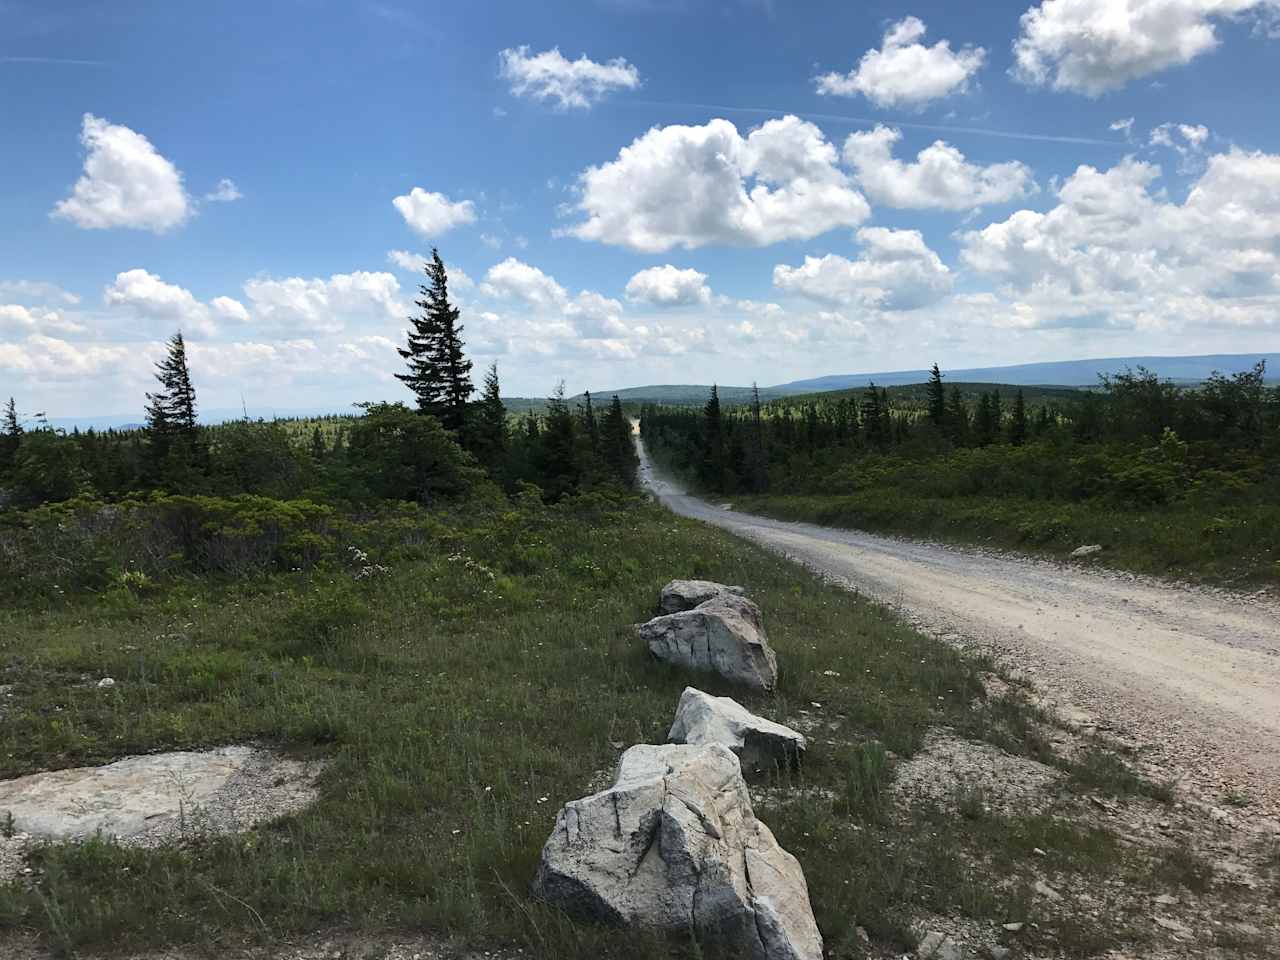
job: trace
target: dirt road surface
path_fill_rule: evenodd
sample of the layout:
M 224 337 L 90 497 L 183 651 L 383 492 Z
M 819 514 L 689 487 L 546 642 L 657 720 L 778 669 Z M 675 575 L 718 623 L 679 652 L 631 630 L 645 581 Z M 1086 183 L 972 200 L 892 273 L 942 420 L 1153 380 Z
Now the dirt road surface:
M 642 479 L 661 501 L 678 514 L 711 523 L 777 551 L 841 583 L 893 607 L 924 630 L 955 644 L 990 648 L 999 660 L 1031 681 L 1064 718 L 1134 746 L 1145 767 L 1176 782 L 1193 798 L 1270 831 L 1280 815 L 1280 604 L 1260 594 L 1244 596 L 1089 567 L 770 519 L 741 513 L 688 495 L 669 479 L 657 475 L 640 444 Z

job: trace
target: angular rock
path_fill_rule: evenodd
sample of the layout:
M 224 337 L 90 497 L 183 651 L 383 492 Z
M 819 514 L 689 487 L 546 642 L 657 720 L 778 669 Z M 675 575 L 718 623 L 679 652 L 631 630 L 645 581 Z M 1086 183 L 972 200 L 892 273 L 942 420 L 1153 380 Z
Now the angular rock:
M 714 672 L 729 680 L 755 689 L 772 690 L 777 683 L 777 662 L 762 625 L 760 610 L 754 603 L 740 596 L 725 594 L 702 603 L 695 609 L 657 617 L 638 627 L 640 637 L 658 659 L 691 669 Z
M 543 851 L 533 889 L 534 895 L 580 918 L 697 936 L 747 960 L 822 960 L 823 944 L 813 916 L 804 875 L 797 861 L 779 846 L 769 829 L 755 818 L 737 757 L 723 745 L 637 745 L 624 752 L 613 787 L 563 806 Z
M 1081 558 L 1090 556 L 1102 552 L 1103 547 L 1098 544 L 1080 546 L 1070 553 L 1070 558 Z
M 660 595 L 659 610 L 660 614 L 670 614 L 690 610 L 709 600 L 724 595 L 743 595 L 743 587 L 725 585 L 714 582 L 701 580 L 673 580 L 663 587 Z
M 787 766 L 797 763 L 807 748 L 806 737 L 793 729 L 753 714 L 731 698 L 713 696 L 688 686 L 682 694 L 668 738 L 670 743 L 699 744 L 720 743 L 736 754 L 745 769 L 770 768 L 776 765 Z

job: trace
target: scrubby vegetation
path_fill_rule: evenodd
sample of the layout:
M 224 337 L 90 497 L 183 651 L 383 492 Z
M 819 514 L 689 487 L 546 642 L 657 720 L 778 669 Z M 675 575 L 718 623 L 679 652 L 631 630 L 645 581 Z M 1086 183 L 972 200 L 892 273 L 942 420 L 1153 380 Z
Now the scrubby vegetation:
M 945 387 L 937 369 L 932 383 L 913 387 L 842 392 L 722 409 L 714 393 L 703 409 L 649 406 L 642 412 L 642 430 L 654 458 L 701 490 L 733 495 L 740 507 L 783 518 L 1061 553 L 1083 543 L 1103 543 L 1109 562 L 1141 571 L 1263 581 L 1280 576 L 1280 391 L 1266 386 L 1261 362 L 1253 371 L 1186 388 L 1140 370 L 1104 380 L 1096 391 L 1011 390 L 975 385 Z
M 817 916 L 834 956 L 863 956 L 860 925 L 879 947 L 903 949 L 912 944 L 911 920 L 922 912 L 953 912 L 992 923 L 1032 915 L 1045 922 L 1030 942 L 1052 944 L 1076 906 L 1029 907 L 1038 846 L 1048 848 L 1082 881 L 1148 869 L 1109 839 L 1034 817 L 975 816 L 957 821 L 930 805 L 896 811 L 886 796 L 895 764 L 917 753 L 930 726 L 943 724 L 1018 752 L 1046 756 L 1018 699 L 985 699 L 979 677 L 986 665 L 911 630 L 883 609 L 829 585 L 760 549 L 620 494 L 584 494 L 550 506 L 533 493 L 452 509 L 403 504 L 349 516 L 287 504 L 172 497 L 119 505 L 117 514 L 70 540 L 32 540 L 24 553 L 44 571 L 72 555 L 87 570 L 103 552 L 122 558 L 151 544 L 161 566 L 104 564 L 108 580 L 64 580 L 57 600 L 0 613 L 0 678 L 10 689 L 0 736 L 0 777 L 106 761 L 137 753 L 257 740 L 330 761 L 315 807 L 248 835 L 222 839 L 192 834 L 176 847 L 142 851 L 99 840 L 38 847 L 30 879 L 0 889 L 0 930 L 31 929 L 62 952 L 198 942 L 215 952 L 326 926 L 421 928 L 550 958 L 699 956 L 694 948 L 569 921 L 527 898 L 528 883 L 558 806 L 593 789 L 627 744 L 663 741 L 686 675 L 650 660 L 629 625 L 650 615 L 660 586 L 673 572 L 743 583 L 766 611 L 770 636 L 784 666 L 777 697 L 743 697 L 747 707 L 822 731 L 802 772 L 781 772 L 758 785 L 758 812 L 805 867 Z M 1122 909 L 1088 919 L 1094 938 L 1127 939 Z M 710 692 L 741 694 L 699 677 Z

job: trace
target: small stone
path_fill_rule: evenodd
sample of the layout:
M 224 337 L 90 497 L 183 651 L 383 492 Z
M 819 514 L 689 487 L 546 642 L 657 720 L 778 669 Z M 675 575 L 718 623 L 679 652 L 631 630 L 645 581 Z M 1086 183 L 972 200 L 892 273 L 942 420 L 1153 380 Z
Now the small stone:
M 1042 896 L 1052 901 L 1059 901 L 1063 898 L 1061 894 L 1042 880 L 1037 880 L 1034 887 L 1035 891 Z
M 1012 955 L 1012 951 L 1008 948 L 998 945 L 987 945 L 982 950 L 983 956 L 989 960 L 1008 960 Z
M 1178 898 L 1169 894 L 1161 894 L 1155 898 L 1155 903 L 1166 906 L 1173 905 L 1178 903 Z
M 1004 923 L 1001 927 L 1006 931 L 1012 933 L 1017 933 L 1022 931 L 1025 924 L 1019 921 L 1020 922 L 1012 922 Z
M 924 935 L 916 949 L 916 956 L 923 959 L 928 958 L 935 958 L 946 938 L 943 933 L 936 931 L 929 931 Z
M 1156 924 L 1162 928 L 1178 936 L 1184 937 L 1191 936 L 1193 932 L 1189 927 L 1179 921 L 1167 918 L 1157 916 L 1152 918 Z
M 1044 857 L 1048 856 L 1047 855 L 1046 851 L 1038 847 L 1033 848 L 1033 853 L 1037 856 Z
M 98 681 L 97 686 L 100 689 L 108 689 L 112 688 L 116 685 L 116 681 L 110 677 L 104 677 Z
M 1103 548 L 1100 544 L 1093 544 L 1091 545 L 1084 545 L 1077 548 L 1070 553 L 1071 558 L 1081 558 L 1091 556 L 1096 554 L 1102 552 Z

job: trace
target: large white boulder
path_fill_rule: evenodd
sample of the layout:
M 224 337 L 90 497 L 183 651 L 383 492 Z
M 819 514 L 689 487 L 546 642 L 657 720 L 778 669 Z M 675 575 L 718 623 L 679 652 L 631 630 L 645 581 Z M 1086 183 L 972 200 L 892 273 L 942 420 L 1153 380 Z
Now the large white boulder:
M 718 743 L 727 747 L 738 756 L 745 769 L 767 769 L 795 764 L 807 748 L 806 738 L 795 730 L 752 713 L 730 697 L 716 697 L 688 686 L 681 696 L 668 737 L 669 742 L 697 745 Z
M 564 806 L 545 845 L 533 887 L 534 895 L 580 918 L 691 935 L 745 960 L 822 960 L 823 948 L 799 862 L 779 846 L 769 829 L 755 818 L 737 757 L 723 745 L 637 745 L 624 752 L 613 787 Z
M 738 586 L 729 586 L 711 581 L 699 580 L 673 580 L 663 587 L 660 595 L 659 610 L 661 614 L 669 614 L 690 610 L 711 599 L 725 595 L 743 595 L 743 588 Z
M 694 609 L 658 617 L 638 626 L 639 635 L 658 659 L 691 669 L 714 672 L 729 680 L 755 689 L 773 690 L 777 682 L 777 662 L 762 625 L 760 610 L 754 603 L 740 596 L 725 594 L 704 602 Z

